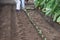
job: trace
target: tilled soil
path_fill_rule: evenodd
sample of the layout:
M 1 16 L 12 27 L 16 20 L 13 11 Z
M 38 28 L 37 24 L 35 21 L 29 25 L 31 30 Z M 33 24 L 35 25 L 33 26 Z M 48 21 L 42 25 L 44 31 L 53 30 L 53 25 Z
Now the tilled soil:
M 27 17 L 24 13 L 23 11 L 17 12 L 15 11 L 15 7 L 10 5 L 7 5 L 3 6 L 3 7 L 0 12 L 0 40 L 41 40 L 41 39 L 37 32 L 33 26 L 29 21 Z
M 0 40 L 10 40 L 11 35 L 10 34 L 11 29 L 10 28 L 10 16 L 11 10 L 10 12 L 11 8 L 12 7 L 6 6 L 0 6 Z
M 46 36 L 47 40 L 60 40 L 60 34 L 59 36 L 60 32 L 58 32 L 55 28 L 51 27 L 51 25 L 43 19 L 43 18 L 39 13 L 37 10 L 30 10 L 28 11 L 29 15 L 36 24 L 42 31 L 45 36 Z
M 16 30 L 17 36 L 16 35 L 17 39 L 18 40 L 41 40 L 41 39 L 38 34 L 36 30 L 29 21 L 27 17 L 24 12 L 25 11 L 19 11 L 21 12 L 16 14 L 17 18 L 16 22 L 17 20 L 17 32 Z
M 36 30 L 33 26 L 29 21 L 25 13 L 23 13 L 25 12 L 21 10 L 20 12 L 16 12 L 15 7 L 16 6 L 10 5 L 6 5 L 1 8 L 0 6 L 0 40 L 42 40 L 40 36 L 38 34 Z M 50 23 L 47 23 L 39 13 L 37 10 L 30 10 L 28 11 L 29 15 L 33 18 L 32 19 L 36 24 L 42 31 L 44 36 L 46 36 L 47 40 L 60 40 L 60 34 L 59 36 L 60 33 L 60 32 L 59 32 L 55 29 L 52 27 L 50 27 L 52 26 L 48 24 Z

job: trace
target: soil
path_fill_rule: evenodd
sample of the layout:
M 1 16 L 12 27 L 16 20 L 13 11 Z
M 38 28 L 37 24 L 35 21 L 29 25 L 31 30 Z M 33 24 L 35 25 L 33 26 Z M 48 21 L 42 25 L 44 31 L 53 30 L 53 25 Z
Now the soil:
M 10 7 L 8 6 L 0 6 L 0 40 L 10 40 L 10 35 L 11 37 L 10 32 L 10 19 L 11 15 L 10 17 L 11 10 L 10 12 L 11 8 L 11 5 Z
M 3 5 L 5 6 L 0 6 L 0 40 L 42 40 L 40 36 L 39 36 L 37 31 L 36 30 L 30 22 L 27 17 L 24 11 L 22 10 L 21 9 L 18 13 L 15 9 L 15 6 L 13 5 Z M 33 18 L 32 19 L 36 24 L 43 32 L 43 35 L 46 36 L 47 40 L 60 40 L 60 34 L 59 36 L 60 32 L 58 31 L 56 30 L 58 29 L 54 29 L 56 28 L 52 26 L 47 22 L 46 22 L 44 18 L 38 13 L 41 13 L 36 10 L 28 10 L 29 15 Z M 49 19 L 48 18 L 48 20 L 49 20 Z
M 40 14 L 38 13 L 42 13 L 37 11 L 38 10 L 29 10 L 28 12 L 32 19 L 36 24 L 43 32 L 43 33 L 47 38 L 47 40 L 60 40 L 60 35 L 59 37 L 60 32 L 55 28 L 60 28 L 58 27 L 54 27 L 51 25 L 49 25 L 51 24 L 47 22 L 45 18 L 44 20 L 44 17 Z M 46 16 L 46 18 L 47 18 L 47 17 Z M 48 20 L 49 20 L 49 19 L 48 18 Z M 55 25 L 56 25 L 56 24 L 55 23 Z M 58 26 L 59 26 L 59 25 L 58 24 Z
M 3 8 L 0 7 L 1 8 L 0 17 L 0 40 L 41 40 L 41 39 L 37 32 L 33 26 L 29 21 L 27 17 L 24 13 L 23 11 L 17 12 L 16 13 L 15 6 L 8 5 L 4 5 L 6 6 L 3 6 Z

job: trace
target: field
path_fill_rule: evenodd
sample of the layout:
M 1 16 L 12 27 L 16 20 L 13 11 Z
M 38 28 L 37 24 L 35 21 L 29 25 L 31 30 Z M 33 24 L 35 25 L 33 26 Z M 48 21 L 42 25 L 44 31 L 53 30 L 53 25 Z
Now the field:
M 42 34 L 43 36 L 44 37 L 47 39 L 45 40 L 60 40 L 60 29 L 59 25 L 58 25 L 54 23 L 55 24 L 52 23 L 51 25 L 51 21 L 48 22 L 49 19 L 50 21 L 50 17 L 48 20 L 46 16 L 42 15 L 40 11 L 36 9 L 31 9 L 27 10 L 27 13 L 26 13 L 22 10 L 19 11 L 21 12 L 16 12 L 15 7 L 15 5 L 1 5 L 0 8 L 0 40 L 44 40 L 44 39 L 43 37 L 42 39 L 42 35 L 41 37 Z M 36 31 L 36 26 L 43 32 L 41 35 L 38 33 L 37 29 Z M 32 24 L 30 20 L 29 21 L 29 17 L 30 16 L 32 21 L 34 22 Z M 35 26 L 33 25 L 35 22 Z M 28 13 L 29 16 L 27 16 Z

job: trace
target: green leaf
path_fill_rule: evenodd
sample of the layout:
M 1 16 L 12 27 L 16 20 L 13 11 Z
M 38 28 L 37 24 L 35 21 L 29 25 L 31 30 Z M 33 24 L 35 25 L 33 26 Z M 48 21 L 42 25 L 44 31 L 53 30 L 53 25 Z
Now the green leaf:
M 60 22 L 60 15 L 57 19 L 57 22 Z
M 56 17 L 59 17 L 60 13 L 60 0 L 35 0 L 34 4 L 35 2 L 35 7 L 40 7 L 41 8 L 43 13 L 48 16 L 50 16 L 54 19 L 52 20 L 57 22 L 58 20 L 56 19 L 60 19 Z
M 57 17 L 60 15 L 60 10 L 57 10 L 54 12 L 55 14 L 53 18 L 53 21 L 56 21 Z

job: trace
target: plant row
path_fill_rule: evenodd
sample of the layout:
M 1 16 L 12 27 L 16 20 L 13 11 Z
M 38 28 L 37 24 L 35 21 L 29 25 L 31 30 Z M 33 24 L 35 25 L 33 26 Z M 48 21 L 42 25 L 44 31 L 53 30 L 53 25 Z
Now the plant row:
M 41 8 L 41 9 L 44 14 L 53 18 L 53 21 L 58 22 L 59 24 L 60 20 L 60 0 L 34 0 L 34 4 L 36 9 L 37 7 Z

